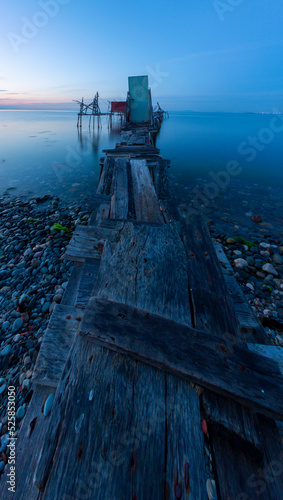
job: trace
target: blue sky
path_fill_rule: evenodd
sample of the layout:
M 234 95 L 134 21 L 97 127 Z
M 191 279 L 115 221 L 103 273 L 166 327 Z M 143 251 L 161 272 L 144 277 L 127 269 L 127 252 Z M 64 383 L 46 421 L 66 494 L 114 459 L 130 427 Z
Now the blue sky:
M 79 99 L 83 96 L 89 101 L 98 89 L 103 99 L 125 99 L 128 75 L 148 74 L 154 100 L 159 100 L 162 106 L 169 110 L 220 111 L 240 111 L 271 112 L 275 107 L 283 113 L 283 73 L 282 66 L 283 44 L 283 0 L 190 0 L 121 1 L 105 0 L 101 2 L 89 0 L 11 0 L 2 5 L 0 24 L 0 107 L 72 108 L 72 99 Z

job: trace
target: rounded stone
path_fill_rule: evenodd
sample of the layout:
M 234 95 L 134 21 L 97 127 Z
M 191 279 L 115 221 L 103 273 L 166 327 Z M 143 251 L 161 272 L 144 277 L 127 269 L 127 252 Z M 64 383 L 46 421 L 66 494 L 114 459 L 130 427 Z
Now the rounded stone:
M 0 394 L 1 394 L 5 391 L 6 387 L 6 384 L 2 384 L 4 385 L 1 385 L 0 390 Z
M 44 408 L 44 416 L 46 417 L 50 414 L 54 399 L 55 396 L 53 392 L 52 394 L 50 394 L 45 403 Z
M 275 269 L 272 264 L 268 263 L 262 266 L 262 270 L 269 274 L 272 274 L 274 276 L 278 276 L 278 272 Z
M 239 258 L 234 260 L 235 266 L 239 269 L 245 269 L 243 268 L 248 267 L 248 263 L 245 259 Z
M 13 324 L 12 331 L 15 332 L 19 331 L 22 328 L 23 324 L 23 320 L 21 318 L 17 318 L 14 322 Z
M 49 308 L 51 304 L 50 302 L 45 302 L 43 306 L 42 307 L 42 313 L 45 314 L 49 311 Z
M 3 330 L 7 331 L 6 330 L 10 327 L 10 322 L 9 321 L 5 321 L 2 325 Z
M 6 347 L 5 345 L 5 348 L 1 350 L 0 355 L 1 357 L 8 356 L 10 354 L 11 350 L 12 349 L 10 344 L 9 343 Z
M 31 359 L 30 356 L 26 356 L 26 358 L 24 360 L 24 364 L 25 366 L 31 363 Z
M 24 417 L 25 413 L 25 408 L 22 406 L 20 406 L 17 411 L 16 416 L 18 420 L 20 420 Z

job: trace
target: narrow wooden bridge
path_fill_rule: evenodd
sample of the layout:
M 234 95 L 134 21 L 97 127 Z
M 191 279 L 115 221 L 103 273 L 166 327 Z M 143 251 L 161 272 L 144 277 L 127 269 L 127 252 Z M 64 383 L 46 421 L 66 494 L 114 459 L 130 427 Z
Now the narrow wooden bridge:
M 88 226 L 78 226 L 64 256 L 76 263 L 61 304 L 55 307 L 39 354 L 33 377 L 33 394 L 17 440 L 17 494 L 8 495 L 4 477 L 1 485 L 3 498 L 69 500 L 125 500 L 178 499 L 202 500 L 217 498 L 211 491 L 211 478 L 215 479 L 218 500 L 283 499 L 283 461 L 282 444 L 276 421 L 283 420 L 283 361 L 281 348 L 268 346 L 265 333 L 250 309 L 233 276 L 233 272 L 220 246 L 212 242 L 206 224 L 198 217 L 187 224 L 170 198 L 167 172 L 169 164 L 154 145 L 154 132 L 151 119 L 134 121 L 129 110 L 129 120 L 122 130 L 120 142 L 114 149 L 105 151 L 97 194 L 89 197 L 92 213 Z M 45 402 L 55 392 L 55 397 L 50 415 L 44 416 Z

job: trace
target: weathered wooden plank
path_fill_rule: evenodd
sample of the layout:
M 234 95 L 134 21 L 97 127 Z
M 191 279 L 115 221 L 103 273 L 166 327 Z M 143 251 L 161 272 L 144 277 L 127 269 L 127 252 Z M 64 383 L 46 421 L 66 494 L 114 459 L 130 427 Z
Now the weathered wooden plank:
M 119 304 L 90 298 L 81 327 L 80 333 L 99 345 L 107 347 L 115 351 L 130 354 L 136 358 L 147 363 L 193 381 L 200 385 L 232 398 L 249 408 L 261 412 L 266 415 L 283 420 L 283 379 L 276 363 L 248 351 L 246 347 L 226 344 L 222 344 L 221 336 L 215 339 L 207 334 L 207 342 L 202 339 L 206 337 L 204 333 L 151 314 Z
M 109 156 L 105 158 L 104 162 L 104 166 L 101 175 L 97 191 L 97 194 L 100 194 L 109 195 L 111 187 L 114 166 L 115 160 Z
M 96 295 L 101 297 L 139 307 L 150 312 L 155 312 L 169 318 L 174 317 L 178 321 L 187 324 L 191 323 L 188 287 L 188 278 L 186 270 L 186 256 L 183 246 L 177 242 L 174 234 L 167 225 L 159 226 L 136 226 L 130 222 L 126 222 L 123 229 L 120 233 L 120 239 L 113 252 L 108 244 L 104 248 L 99 274 L 96 285 Z
M 187 252 L 190 280 L 190 285 L 191 289 L 195 288 L 201 288 L 209 292 L 213 292 L 227 296 L 227 288 L 224 281 L 222 273 L 210 236 L 207 226 L 203 219 L 195 217 L 188 225 L 183 219 L 183 233 L 182 237 Z
M 52 316 L 45 333 L 34 370 L 32 379 L 34 383 L 48 386 L 56 388 L 61 375 L 77 331 L 80 325 L 82 318 L 82 311 L 76 307 L 61 305 L 56 305 L 53 312 Z
M 172 375 L 168 374 L 166 378 L 167 382 L 166 387 L 166 403 L 167 411 L 166 426 L 167 436 L 166 463 L 164 497 L 174 500 L 177 498 L 189 500 L 207 500 L 205 481 L 206 476 L 203 459 L 200 455 L 199 451 L 204 449 L 203 434 L 201 428 L 201 424 L 199 408 L 199 403 L 195 397 L 195 392 L 188 382 Z M 177 440 L 174 436 L 178 436 Z
M 212 420 L 209 433 L 212 446 L 219 491 L 222 498 L 241 498 L 241 493 L 247 498 L 254 498 L 254 491 L 249 487 L 250 478 L 255 474 L 260 464 L 266 462 L 268 456 L 263 445 L 262 456 L 259 463 L 259 456 L 258 449 L 253 446 L 261 441 L 261 427 L 256 416 L 243 407 L 238 412 L 236 403 L 231 402 L 233 410 L 231 413 L 231 405 L 228 399 L 210 394 L 205 390 L 203 395 L 204 401 L 210 400 L 210 416 Z M 199 312 L 202 304 L 194 296 L 194 290 L 205 285 L 207 297 L 211 296 L 213 291 L 218 288 L 218 294 L 227 297 L 227 287 L 223 278 L 222 270 L 226 271 L 224 275 L 226 280 L 231 280 L 227 263 L 223 262 L 225 267 L 217 262 L 217 256 L 211 247 L 209 233 L 206 225 L 198 219 L 194 218 L 192 222 L 185 230 L 189 229 L 185 242 L 190 250 L 191 256 L 189 260 L 190 284 L 192 303 L 194 311 L 194 323 L 197 328 L 204 328 L 208 332 L 214 332 L 220 317 L 215 315 L 213 308 L 206 310 L 207 318 L 206 322 L 201 321 L 202 316 Z M 222 309 L 222 314 L 235 319 L 235 314 L 230 302 L 229 307 Z M 235 327 L 229 330 L 230 340 L 239 338 L 237 322 L 235 320 Z M 198 266 L 204 270 L 198 274 L 193 270 L 194 253 L 199 261 L 203 260 Z M 227 340 L 227 331 L 222 329 L 223 338 Z M 267 494 L 266 498 L 271 500 L 273 494 Z M 243 435 L 245 440 L 238 442 Z M 221 326 L 223 326 L 223 320 L 220 316 Z M 241 333 L 242 338 L 247 335 Z M 231 457 L 228 463 L 227 456 Z M 252 447 L 247 443 L 253 443 Z M 209 260 L 207 253 L 211 256 Z
M 106 149 L 102 151 L 107 155 L 115 153 L 117 156 L 121 153 L 134 153 L 138 152 L 140 154 L 144 154 L 148 153 L 153 154 L 159 154 L 160 150 L 157 148 L 149 144 L 145 145 L 131 145 L 127 146 L 121 145 L 123 146 L 118 146 L 114 149 Z
M 146 221 L 157 222 L 161 224 L 165 222 L 164 221 L 159 206 L 156 194 L 150 174 L 145 160 L 131 160 L 131 169 L 133 185 L 134 197 L 135 211 L 137 220 Z
M 52 426 L 37 474 L 37 483 L 42 487 L 49 478 L 43 498 L 60 497 L 66 492 L 66 498 L 72 498 L 73 491 L 96 499 L 113 498 L 120 500 L 137 494 L 137 498 L 164 498 L 165 461 L 167 444 L 170 440 L 169 450 L 178 449 L 178 463 L 182 463 L 188 456 L 183 431 L 191 420 L 193 430 L 199 425 L 200 414 L 198 396 L 186 380 L 182 388 L 195 412 L 188 413 L 188 405 L 176 408 L 171 403 L 171 396 L 164 394 L 167 374 L 121 355 L 117 355 L 109 350 L 103 350 L 79 336 L 70 355 L 54 406 L 57 416 Z M 105 267 L 100 268 L 100 279 L 96 288 L 96 294 L 102 294 L 108 298 L 114 295 L 123 301 L 136 303 L 140 308 L 145 302 L 151 305 L 151 310 L 166 310 L 167 316 L 186 322 L 190 315 L 184 312 L 183 294 L 186 296 L 186 309 L 188 302 L 188 285 L 180 246 L 175 247 L 175 255 L 178 265 L 174 264 L 171 248 L 174 239 L 169 228 L 150 228 L 138 227 L 128 224 L 112 255 L 107 255 L 108 247 L 104 250 Z M 203 454 L 203 443 L 198 434 L 192 431 L 190 435 L 190 447 L 197 458 L 195 463 L 200 464 L 199 472 L 191 473 L 191 488 L 197 495 L 193 499 L 205 498 L 202 473 L 204 469 Z M 94 412 L 86 412 L 81 429 L 88 436 L 83 440 L 73 433 L 74 422 L 80 422 L 82 408 L 87 408 L 90 390 L 94 391 Z M 69 453 L 63 443 L 70 441 L 69 434 L 78 453 Z M 166 429 L 168 414 L 174 423 L 178 420 L 179 426 L 173 429 L 174 425 L 169 426 L 170 437 Z M 160 280 L 164 266 L 171 268 L 172 276 L 167 273 L 167 280 Z M 168 466 L 167 479 L 170 490 L 174 495 L 174 487 Z M 49 469 L 53 456 L 57 456 L 49 477 Z M 72 406 L 71 401 L 79 396 L 79 404 Z M 117 276 L 113 278 L 113 271 L 118 262 Z M 155 289 L 160 286 L 158 300 Z M 158 254 L 160 267 L 155 265 Z M 141 268 L 141 275 L 136 271 Z M 131 253 L 125 256 L 124 251 Z M 182 455 L 183 442 L 185 447 Z
M 237 439 L 233 439 L 230 434 L 224 433 L 212 426 L 209 432 L 211 437 L 213 454 L 216 465 L 217 477 L 220 493 L 220 498 L 238 500 L 249 499 L 272 500 L 269 495 L 257 493 L 257 489 L 253 485 L 254 481 L 259 478 L 256 472 L 263 467 L 264 461 L 261 453 L 246 441 L 242 441 L 239 437 Z
M 54 388 L 39 386 L 33 386 L 33 393 L 32 398 L 27 408 L 27 411 L 22 423 L 19 435 L 16 441 L 16 451 L 15 455 L 16 459 L 16 493 L 9 492 L 7 482 L 9 479 L 7 475 L 9 468 L 7 467 L 1 479 L 0 486 L 0 498 L 7 500 L 20 500 L 24 499 L 35 500 L 39 499 L 39 492 L 33 482 L 33 478 L 38 462 L 42 447 L 46 438 L 46 434 L 52 415 L 52 410 L 49 416 L 45 417 L 43 411 L 44 404 L 50 394 L 54 392 Z
M 100 204 L 97 210 L 98 211 L 93 211 L 90 217 L 88 224 L 88 226 L 93 226 L 101 223 L 101 221 L 108 218 L 110 214 L 110 203 L 104 203 Z
M 79 308 L 85 308 L 87 304 L 92 293 L 93 288 L 97 277 L 100 264 L 98 260 L 92 259 L 86 259 L 83 269 L 80 283 L 78 289 L 77 297 L 75 302 L 75 306 Z
M 168 165 L 168 161 L 164 160 L 161 158 L 158 163 L 156 168 L 153 169 L 154 183 L 158 199 L 163 200 L 168 200 L 170 197 L 169 182 L 167 173 Z
M 223 406 L 223 398 L 213 392 L 205 390 L 202 395 L 203 406 L 208 417 L 213 423 L 224 428 L 236 439 L 239 437 L 243 440 L 247 441 L 259 449 L 261 448 L 260 428 L 256 418 L 251 419 L 249 412 L 246 412 L 242 405 L 231 399 L 229 400 L 229 404 Z
M 82 276 L 83 264 L 82 262 L 75 262 L 74 265 L 72 272 L 70 277 L 65 291 L 61 302 L 61 305 L 65 305 L 74 306 L 76 299 L 81 277 Z
M 118 158 L 115 162 L 112 190 L 110 217 L 117 219 L 126 219 L 128 212 L 128 182 L 127 167 L 128 161 L 125 159 Z
M 116 235 L 115 231 L 97 226 L 77 226 L 72 238 L 69 244 L 66 248 L 64 256 L 65 259 L 81 262 L 88 258 L 93 259 L 100 259 L 101 257 L 106 240 L 114 241 Z
M 88 193 L 84 198 L 85 200 L 88 204 L 88 209 L 93 212 L 91 213 L 96 215 L 97 211 L 101 204 L 106 203 L 110 203 L 110 197 L 109 195 L 99 194 Z
M 283 375 L 283 347 L 277 346 L 273 346 L 257 344 L 247 344 L 247 346 L 251 351 L 269 359 L 276 361 L 281 372 Z
M 56 395 L 54 406 L 54 417 L 44 444 L 42 455 L 36 472 L 35 483 L 42 489 L 46 486 L 42 499 L 72 498 L 76 491 L 76 499 L 83 495 L 87 498 L 103 499 L 108 498 L 123 499 L 132 497 L 135 492 L 139 499 L 143 491 L 143 498 L 151 498 L 151 492 L 161 498 L 165 464 L 165 380 L 161 374 L 153 374 L 152 370 L 122 356 L 117 357 L 109 351 L 100 349 L 80 337 L 74 347 Z M 58 447 L 50 476 L 49 472 L 56 446 L 59 442 L 63 443 L 72 442 L 72 454 L 67 446 Z M 137 393 L 132 389 L 137 386 L 143 389 Z M 149 463 L 151 474 L 147 475 Z M 71 394 L 75 395 L 75 405 Z M 63 417 L 68 414 L 68 419 Z

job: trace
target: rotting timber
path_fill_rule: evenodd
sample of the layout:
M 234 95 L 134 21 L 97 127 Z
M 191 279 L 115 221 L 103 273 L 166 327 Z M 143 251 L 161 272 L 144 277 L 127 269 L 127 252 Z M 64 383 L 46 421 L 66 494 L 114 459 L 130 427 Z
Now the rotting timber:
M 210 444 L 218 498 L 224 500 L 281 499 L 283 488 L 283 462 L 282 445 L 276 421 L 283 420 L 282 373 L 283 358 L 281 348 L 268 346 L 264 331 L 251 311 L 234 279 L 232 270 L 220 246 L 212 242 L 207 226 L 201 218 L 195 218 L 188 223 L 182 218 L 170 197 L 167 173 L 169 162 L 163 159 L 154 144 L 154 130 L 150 108 L 148 121 L 132 121 L 131 116 L 132 101 L 129 95 L 127 103 L 127 119 L 122 131 L 120 141 L 114 149 L 105 151 L 97 193 L 87 198 L 93 210 L 88 226 L 78 226 L 64 256 L 74 261 L 75 265 L 62 302 L 55 307 L 39 354 L 33 377 L 33 395 L 20 431 L 16 447 L 17 493 L 9 495 L 4 477 L 1 485 L 3 498 L 85 500 L 207 499 L 204 447 L 205 440 Z M 56 393 L 49 417 L 43 415 L 43 406 L 50 393 Z

